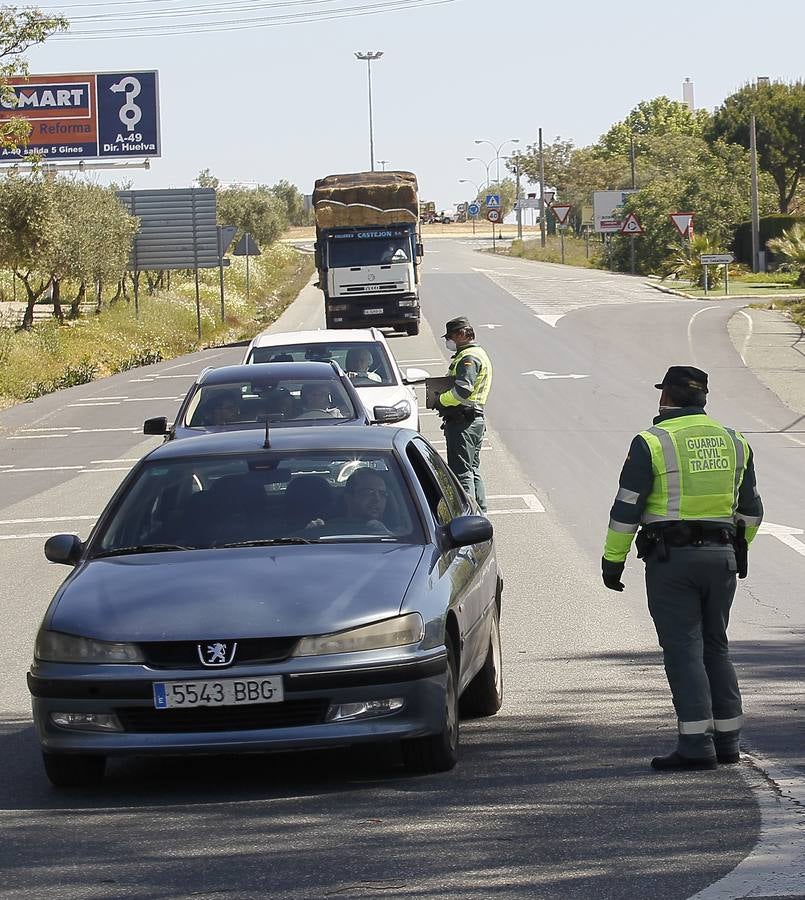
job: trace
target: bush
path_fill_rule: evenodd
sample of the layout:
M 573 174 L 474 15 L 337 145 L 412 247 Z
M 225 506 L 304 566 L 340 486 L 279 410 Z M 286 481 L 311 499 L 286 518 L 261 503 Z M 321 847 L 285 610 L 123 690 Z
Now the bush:
M 759 221 L 759 247 L 761 251 L 767 250 L 767 243 L 771 240 L 782 236 L 784 231 L 788 230 L 798 223 L 805 223 L 805 217 L 800 217 L 789 215 L 762 216 Z M 741 222 L 736 228 L 732 249 L 737 261 L 752 267 L 752 227 L 751 222 Z M 773 263 L 779 261 L 773 252 L 768 250 L 767 263 Z

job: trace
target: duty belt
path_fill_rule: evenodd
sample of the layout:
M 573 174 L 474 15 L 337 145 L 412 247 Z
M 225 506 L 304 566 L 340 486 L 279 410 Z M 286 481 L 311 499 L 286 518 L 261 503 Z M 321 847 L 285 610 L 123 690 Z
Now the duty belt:
M 663 560 L 668 558 L 667 547 L 677 547 L 715 545 L 735 545 L 735 532 L 733 527 L 695 522 L 672 522 L 670 523 L 653 524 L 643 527 L 637 537 L 636 546 L 638 558 L 646 558 L 656 550 L 658 559 Z

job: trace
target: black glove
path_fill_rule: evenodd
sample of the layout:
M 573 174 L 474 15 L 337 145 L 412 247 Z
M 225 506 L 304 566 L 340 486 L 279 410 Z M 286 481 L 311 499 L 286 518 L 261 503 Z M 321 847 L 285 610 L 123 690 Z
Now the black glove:
M 602 577 L 604 585 L 611 590 L 620 592 L 624 590 L 624 585 L 620 580 L 624 570 L 625 562 L 612 562 L 602 557 Z

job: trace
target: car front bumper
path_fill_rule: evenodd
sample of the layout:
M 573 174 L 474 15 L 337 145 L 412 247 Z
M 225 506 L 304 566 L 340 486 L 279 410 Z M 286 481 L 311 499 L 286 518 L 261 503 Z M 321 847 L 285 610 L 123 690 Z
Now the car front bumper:
M 35 722 L 43 751 L 51 753 L 87 753 L 109 755 L 171 755 L 276 751 L 406 739 L 436 733 L 443 727 L 446 683 L 446 655 L 442 652 L 378 664 L 325 669 L 297 667 L 297 671 L 281 671 L 285 664 L 235 667 L 218 672 L 219 677 L 253 677 L 282 674 L 285 699 L 280 703 L 232 707 L 196 707 L 191 710 L 155 710 L 152 685 L 157 681 L 187 681 L 214 680 L 210 671 L 159 670 L 127 666 L 124 677 L 69 677 L 69 666 L 40 664 L 28 676 Z M 403 707 L 395 712 L 358 719 L 327 722 L 324 717 L 331 706 L 402 697 Z M 50 715 L 57 712 L 115 714 L 126 730 L 102 732 L 69 729 L 53 724 Z

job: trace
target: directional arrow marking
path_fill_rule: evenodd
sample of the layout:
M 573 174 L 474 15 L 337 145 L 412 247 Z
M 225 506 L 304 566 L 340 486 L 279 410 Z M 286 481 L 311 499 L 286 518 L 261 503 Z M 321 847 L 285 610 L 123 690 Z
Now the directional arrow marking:
M 533 376 L 540 380 L 559 379 L 583 379 L 591 376 L 584 374 L 561 374 L 536 370 L 520 373 L 525 376 Z
M 536 317 L 551 327 L 556 328 L 558 321 L 564 317 L 564 314 L 554 315 L 536 315 Z
M 487 328 L 491 330 L 502 327 L 501 325 L 497 324 L 488 323 L 486 324 L 480 325 L 479 327 Z
M 805 556 L 805 544 L 794 536 L 805 534 L 805 530 L 788 526 L 775 524 L 768 522 L 763 522 L 760 527 L 758 534 L 767 534 L 779 540 L 780 542 L 789 547 L 799 554 Z

